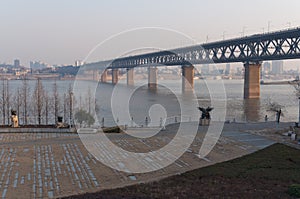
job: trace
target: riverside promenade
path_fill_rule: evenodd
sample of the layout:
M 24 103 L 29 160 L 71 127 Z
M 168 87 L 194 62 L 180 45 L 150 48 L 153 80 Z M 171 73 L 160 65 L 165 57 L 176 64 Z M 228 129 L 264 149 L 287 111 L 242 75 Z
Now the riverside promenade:
M 271 134 L 278 131 L 285 131 L 292 123 L 282 123 L 278 126 L 272 122 L 267 123 L 241 124 L 235 123 L 229 124 L 225 124 L 224 129 L 218 142 L 214 148 L 206 158 L 201 159 L 197 156 L 202 143 L 207 127 L 199 127 L 197 135 L 194 141 L 184 155 L 178 159 L 172 164 L 165 168 L 154 172 L 143 174 L 126 173 L 111 169 L 100 162 L 87 151 L 81 141 L 79 135 L 70 133 L 0 133 L 0 197 L 5 198 L 53 198 L 107 189 L 156 180 L 197 168 L 203 167 L 235 158 L 248 154 L 266 147 L 276 142 L 275 140 L 263 135 L 259 132 L 268 130 Z M 107 136 L 112 142 L 126 150 L 138 152 L 152 151 L 161 148 L 170 142 L 174 136 L 179 124 L 173 124 L 168 126 L 156 136 L 147 139 L 143 138 L 134 139 L 126 134 L 108 134 Z M 148 128 L 135 128 L 127 130 L 133 133 L 147 134 Z M 101 145 L 97 145 L 97 150 L 102 150 Z M 151 165 L 151 160 L 147 163 Z M 193 123 L 189 125 L 197 125 Z

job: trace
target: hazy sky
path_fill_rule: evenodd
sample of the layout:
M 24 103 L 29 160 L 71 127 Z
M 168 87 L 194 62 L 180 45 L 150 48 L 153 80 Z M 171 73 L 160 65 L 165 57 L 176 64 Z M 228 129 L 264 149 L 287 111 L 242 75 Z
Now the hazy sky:
M 119 32 L 134 28 L 151 26 L 174 29 L 190 36 L 200 43 L 205 42 L 208 34 L 209 41 L 220 40 L 225 30 L 225 38 L 240 36 L 244 26 L 245 34 L 250 34 L 267 31 L 268 23 L 270 21 L 272 31 L 286 28 L 300 26 L 300 0 L 253 0 L 249 1 L 237 0 L 217 1 L 183 0 L 81 0 L 0 0 L 0 22 L 1 27 L 0 48 L 0 62 L 12 63 L 12 59 L 19 58 L 23 64 L 28 65 L 29 60 L 40 60 L 52 64 L 73 64 L 76 59 L 84 59 L 87 55 L 98 43 Z M 178 41 L 174 41 L 170 46 L 178 45 Z M 108 48 L 108 57 L 110 51 Z

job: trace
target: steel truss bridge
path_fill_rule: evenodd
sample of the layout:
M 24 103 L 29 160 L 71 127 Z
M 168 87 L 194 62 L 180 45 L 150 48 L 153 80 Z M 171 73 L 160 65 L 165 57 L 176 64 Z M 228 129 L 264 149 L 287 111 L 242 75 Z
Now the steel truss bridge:
M 300 58 L 300 28 L 292 29 L 269 33 L 263 34 L 257 34 L 250 36 L 239 38 L 197 45 L 174 49 L 126 57 L 117 58 L 117 59 L 91 63 L 84 65 L 88 68 L 90 67 L 95 69 L 106 68 L 110 69 L 117 68 L 132 68 L 136 67 L 159 66 L 189 65 L 200 64 L 219 63 L 244 62 L 259 62 L 273 60 L 295 59 Z

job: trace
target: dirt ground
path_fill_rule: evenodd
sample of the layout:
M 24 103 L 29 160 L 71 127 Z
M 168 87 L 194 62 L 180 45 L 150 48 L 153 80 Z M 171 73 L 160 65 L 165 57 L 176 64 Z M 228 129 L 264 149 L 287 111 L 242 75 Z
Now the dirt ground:
M 90 193 L 77 196 L 67 197 L 69 199 L 73 199 L 82 198 L 86 199 L 95 198 L 104 198 L 108 199 L 115 198 L 294 198 L 288 195 L 287 190 L 290 185 L 300 183 L 300 150 L 281 144 L 275 144 L 267 148 L 253 154 L 242 157 L 237 159 L 207 167 L 198 169 L 164 179 L 159 181 L 110 190 L 106 190 L 96 193 Z

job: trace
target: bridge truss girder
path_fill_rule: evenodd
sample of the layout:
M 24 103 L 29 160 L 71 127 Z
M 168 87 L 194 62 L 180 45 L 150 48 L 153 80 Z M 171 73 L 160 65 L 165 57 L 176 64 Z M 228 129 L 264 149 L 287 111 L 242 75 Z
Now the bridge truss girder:
M 264 34 L 259 34 L 247 37 L 216 42 L 175 49 L 144 54 L 120 58 L 113 60 L 88 64 L 87 66 L 115 68 L 131 68 L 136 67 L 159 66 L 185 65 L 204 64 L 217 63 L 246 62 L 257 62 L 273 60 L 295 59 L 300 58 L 300 28 L 272 33 Z

